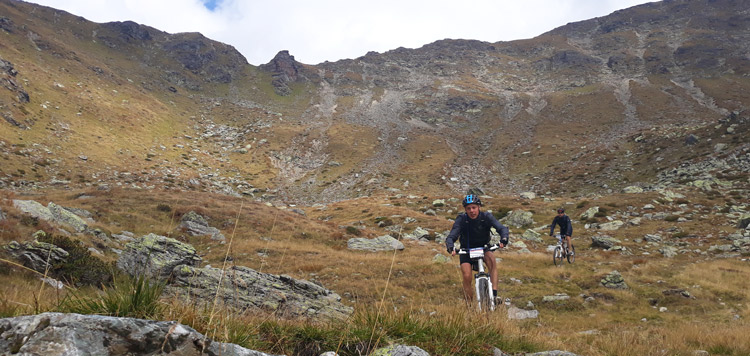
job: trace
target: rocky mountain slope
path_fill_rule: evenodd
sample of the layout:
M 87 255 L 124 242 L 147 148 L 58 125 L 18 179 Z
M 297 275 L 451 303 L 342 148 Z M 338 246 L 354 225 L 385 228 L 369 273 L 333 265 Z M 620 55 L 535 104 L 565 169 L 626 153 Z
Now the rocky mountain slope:
M 637 185 L 653 189 L 691 178 L 673 176 L 680 167 L 717 179 L 717 175 L 748 178 L 747 120 L 750 20 L 750 4 L 740 1 L 677 0 L 645 4 L 595 19 L 569 24 L 532 39 L 495 43 L 467 40 L 441 40 L 416 49 L 401 48 L 383 53 L 370 52 L 360 58 L 310 65 L 299 63 L 285 50 L 265 65 L 253 67 L 232 47 L 193 33 L 170 34 L 132 22 L 97 24 L 61 11 L 13 0 L 1 0 L 0 9 L 1 50 L 0 147 L 4 163 L 0 169 L 0 187 L 17 189 L 59 185 L 89 185 L 192 189 L 301 202 L 334 201 L 389 190 L 460 193 L 470 188 L 499 193 L 526 191 L 580 194 Z

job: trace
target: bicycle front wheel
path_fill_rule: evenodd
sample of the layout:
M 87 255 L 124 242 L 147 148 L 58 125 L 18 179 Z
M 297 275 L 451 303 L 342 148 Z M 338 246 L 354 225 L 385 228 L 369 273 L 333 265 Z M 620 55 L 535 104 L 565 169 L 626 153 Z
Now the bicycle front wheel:
M 561 246 L 557 246 L 554 250 L 553 255 L 553 261 L 555 265 L 561 265 L 565 257 L 564 254 L 563 250 Z
M 479 295 L 478 293 L 478 298 L 479 310 L 484 312 L 488 312 L 492 310 L 492 292 L 489 288 L 489 284 L 487 278 L 481 278 L 477 280 Z
M 573 263 L 575 260 L 575 247 L 573 246 L 571 246 L 570 252 L 567 256 L 567 259 L 568 263 Z

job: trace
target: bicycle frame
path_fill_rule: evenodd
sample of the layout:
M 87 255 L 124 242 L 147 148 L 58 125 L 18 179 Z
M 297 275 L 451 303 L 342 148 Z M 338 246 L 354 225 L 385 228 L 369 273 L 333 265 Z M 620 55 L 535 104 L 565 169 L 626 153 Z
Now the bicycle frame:
M 492 294 L 493 286 L 489 274 L 485 272 L 483 259 L 485 251 L 493 251 L 497 249 L 497 245 L 491 246 L 486 245 L 482 247 L 468 249 L 462 248 L 458 251 L 458 254 L 469 254 L 472 262 L 476 262 L 478 266 L 478 273 L 474 274 L 475 282 L 475 292 L 478 305 L 478 309 L 481 313 L 483 304 L 484 304 L 488 307 L 489 311 L 494 311 L 495 307 L 495 302 L 494 297 Z

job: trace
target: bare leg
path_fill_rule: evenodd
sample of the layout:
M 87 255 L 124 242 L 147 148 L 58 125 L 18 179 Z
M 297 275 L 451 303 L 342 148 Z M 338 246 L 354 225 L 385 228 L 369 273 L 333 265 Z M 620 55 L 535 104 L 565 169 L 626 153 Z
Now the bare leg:
M 474 293 L 473 292 L 471 280 L 472 280 L 472 271 L 470 263 L 463 263 L 460 265 L 462 276 L 462 285 L 464 293 L 464 297 L 468 307 L 472 305 L 473 301 Z

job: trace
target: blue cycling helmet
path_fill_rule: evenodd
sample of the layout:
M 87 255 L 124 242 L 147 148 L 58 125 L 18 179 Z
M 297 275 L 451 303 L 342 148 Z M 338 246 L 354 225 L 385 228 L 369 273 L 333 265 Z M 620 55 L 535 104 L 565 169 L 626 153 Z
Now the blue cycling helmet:
M 480 198 L 476 195 L 472 194 L 469 194 L 463 199 L 462 204 L 465 207 L 470 204 L 476 204 L 480 206 L 482 205 Z

